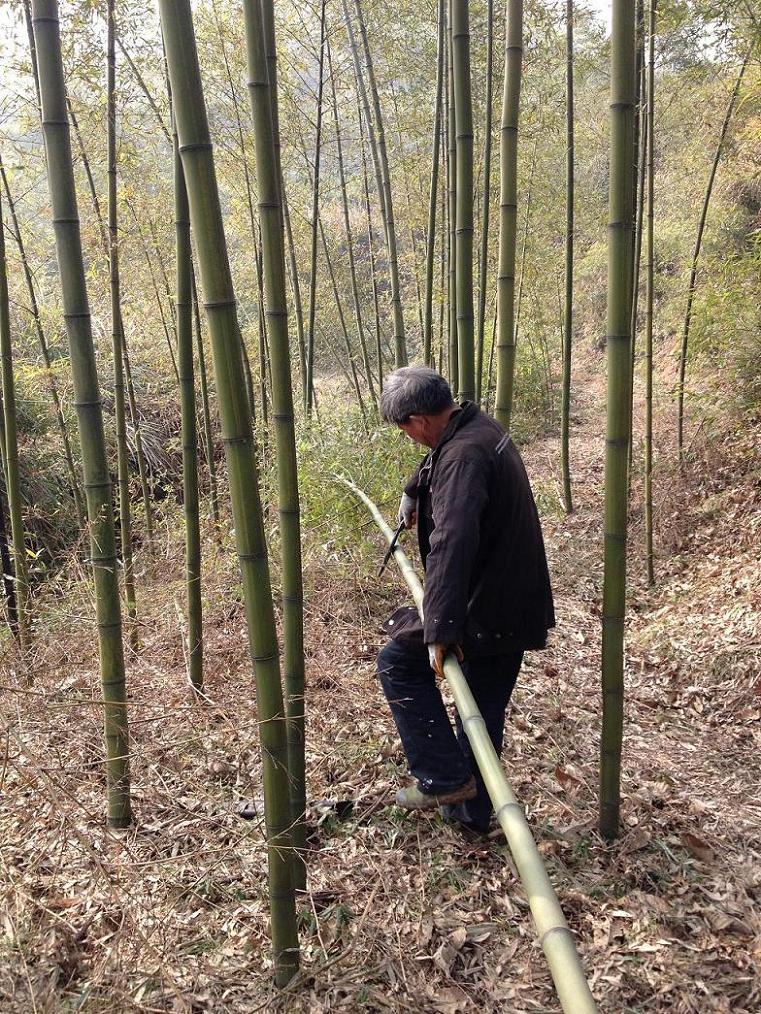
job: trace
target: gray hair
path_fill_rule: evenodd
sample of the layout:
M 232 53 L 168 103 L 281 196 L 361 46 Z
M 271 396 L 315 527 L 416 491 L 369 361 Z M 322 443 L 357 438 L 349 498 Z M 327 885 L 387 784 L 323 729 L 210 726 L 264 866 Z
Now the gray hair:
M 408 366 L 397 369 L 385 379 L 380 404 L 380 414 L 384 422 L 399 425 L 407 422 L 411 415 L 436 415 L 454 404 L 450 387 L 446 380 L 436 371 L 425 366 Z

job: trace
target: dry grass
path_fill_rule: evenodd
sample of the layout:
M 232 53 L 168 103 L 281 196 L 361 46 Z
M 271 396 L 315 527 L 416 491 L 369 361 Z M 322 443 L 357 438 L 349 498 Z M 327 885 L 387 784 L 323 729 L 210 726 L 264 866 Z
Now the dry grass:
M 233 814 L 235 801 L 260 796 L 255 702 L 232 558 L 209 538 L 205 547 L 207 705 L 192 701 L 185 678 L 180 623 L 182 554 L 178 533 L 168 524 L 160 560 L 148 561 L 139 587 L 142 651 L 129 664 L 136 824 L 125 834 L 103 828 L 103 763 L 99 691 L 88 585 L 74 582 L 62 598 L 42 601 L 35 655 L 27 674 L 7 645 L 0 680 L 0 822 L 0 995 L 3 1011 L 442 1011 L 546 1011 L 558 1008 L 520 886 L 503 842 L 468 843 L 436 818 L 406 816 L 388 804 L 405 766 L 374 676 L 374 656 L 382 638 L 377 625 L 401 594 L 394 574 L 379 588 L 349 555 L 336 560 L 313 548 L 308 573 L 309 780 L 312 799 L 354 799 L 354 811 L 346 821 L 315 804 L 309 892 L 302 905 L 303 977 L 296 989 L 278 997 L 270 986 L 262 828 Z M 598 727 L 601 449 L 596 392 L 588 387 L 573 448 L 577 512 L 567 519 L 549 509 L 544 525 L 556 583 L 559 626 L 550 651 L 529 657 L 511 709 L 505 761 L 513 786 L 524 803 L 604 1011 L 751 1012 L 761 1005 L 760 757 L 759 474 L 752 447 L 699 453 L 709 473 L 696 466 L 683 481 L 663 467 L 660 472 L 659 585 L 649 592 L 634 561 L 628 643 L 623 835 L 613 846 L 602 843 L 595 831 Z M 552 505 L 556 447 L 542 441 L 526 455 L 543 503 Z M 638 558 L 641 521 L 633 511 L 632 559 Z

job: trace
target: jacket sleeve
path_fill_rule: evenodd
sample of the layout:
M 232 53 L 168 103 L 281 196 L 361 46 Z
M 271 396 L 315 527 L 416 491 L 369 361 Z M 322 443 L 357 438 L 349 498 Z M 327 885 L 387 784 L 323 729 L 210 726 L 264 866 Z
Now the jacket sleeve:
M 473 566 L 479 546 L 481 516 L 488 497 L 487 477 L 483 461 L 475 457 L 467 459 L 440 460 L 437 464 L 431 490 L 434 530 L 430 539 L 430 550 L 426 560 L 426 574 L 423 606 L 425 642 L 451 644 L 463 642 Z

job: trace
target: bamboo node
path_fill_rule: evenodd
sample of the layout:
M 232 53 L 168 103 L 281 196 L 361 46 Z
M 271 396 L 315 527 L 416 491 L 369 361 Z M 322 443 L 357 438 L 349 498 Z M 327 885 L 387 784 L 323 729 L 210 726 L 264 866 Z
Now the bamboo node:
M 199 142 L 180 145 L 178 149 L 180 153 L 196 151 L 209 151 L 213 149 L 212 143 L 210 142 Z

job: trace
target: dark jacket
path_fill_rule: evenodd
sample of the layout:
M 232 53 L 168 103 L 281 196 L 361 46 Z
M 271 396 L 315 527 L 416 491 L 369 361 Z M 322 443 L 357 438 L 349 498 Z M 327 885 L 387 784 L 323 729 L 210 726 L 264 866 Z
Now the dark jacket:
M 437 446 L 427 455 L 404 491 L 417 499 L 417 531 L 425 575 L 423 642 L 460 643 L 468 654 L 490 655 L 518 649 L 536 649 L 545 647 L 548 629 L 555 625 L 552 593 L 538 514 L 523 462 L 512 440 L 506 436 L 501 426 L 472 403 L 466 401 L 450 420 Z M 422 633 L 411 612 L 401 611 L 385 625 L 393 637 L 419 639 Z

